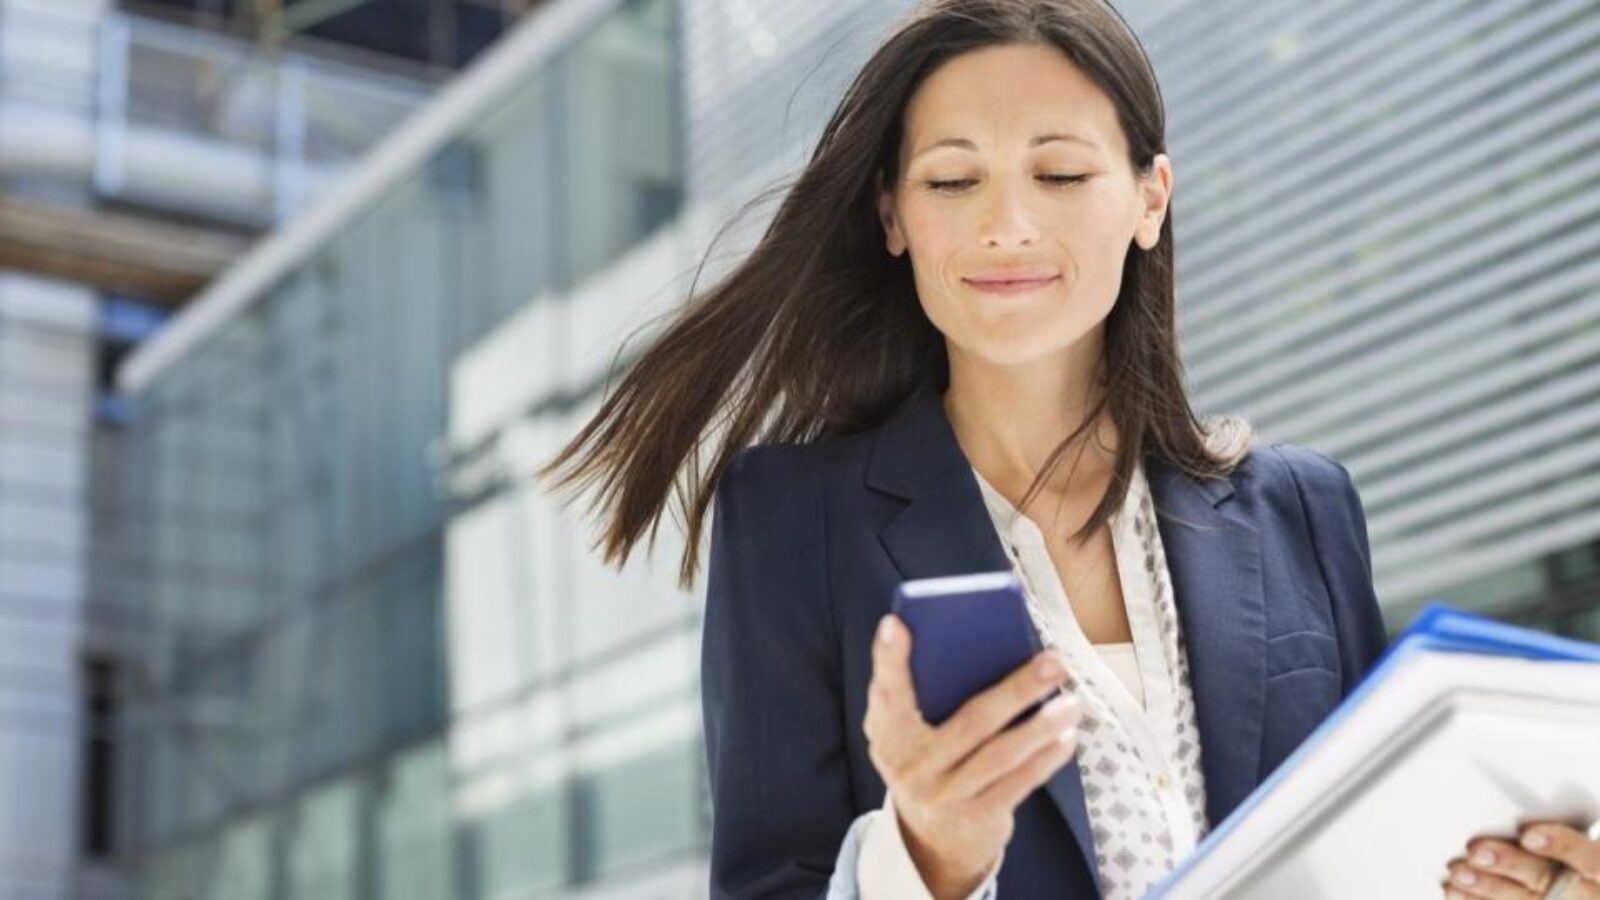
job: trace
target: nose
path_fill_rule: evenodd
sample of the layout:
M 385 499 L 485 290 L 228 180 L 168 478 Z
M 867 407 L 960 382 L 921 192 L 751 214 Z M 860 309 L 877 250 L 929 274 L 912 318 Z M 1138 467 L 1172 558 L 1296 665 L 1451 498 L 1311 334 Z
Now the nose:
M 1030 213 L 1025 188 L 1012 179 L 998 179 L 992 182 L 992 187 L 984 201 L 983 216 L 980 237 L 985 246 L 992 247 L 1028 246 L 1036 243 L 1039 237 L 1037 228 Z

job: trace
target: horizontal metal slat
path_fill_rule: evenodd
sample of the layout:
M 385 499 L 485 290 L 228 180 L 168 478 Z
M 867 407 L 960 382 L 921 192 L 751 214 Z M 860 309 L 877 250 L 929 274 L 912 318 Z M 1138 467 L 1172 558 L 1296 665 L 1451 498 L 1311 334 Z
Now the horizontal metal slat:
M 1309 59 L 1274 70 L 1270 79 L 1241 82 L 1229 90 L 1220 90 L 1211 82 L 1203 61 L 1195 72 L 1177 74 L 1181 82 L 1205 87 L 1184 103 L 1194 122 L 1181 133 L 1183 147 L 1206 148 L 1207 158 L 1226 159 L 1229 150 L 1243 153 L 1241 139 L 1246 133 L 1264 138 L 1303 134 L 1305 123 L 1321 123 L 1315 107 L 1307 106 L 1299 118 L 1265 121 L 1259 111 L 1280 105 L 1281 98 L 1310 95 L 1326 99 L 1325 83 L 1335 82 L 1351 93 L 1389 83 L 1384 73 L 1410 65 L 1413 70 L 1421 57 L 1412 53 L 1419 43 L 1428 43 L 1460 26 L 1462 17 L 1451 15 L 1460 5 L 1448 1 L 1408 4 L 1398 11 L 1383 4 L 1335 4 L 1329 7 L 1331 24 L 1306 29 L 1304 35 L 1313 47 L 1299 51 Z M 1190 200 L 1201 207 L 1209 203 L 1208 187 L 1199 185 Z M 1273 144 L 1251 140 L 1249 150 L 1257 154 Z M 1491 20 L 1502 13 L 1492 8 L 1473 17 Z M 1499 0 L 1500 4 L 1526 3 L 1530 0 Z M 1331 49 L 1319 59 L 1315 54 L 1323 46 Z
M 1600 366 L 1594 365 L 1597 351 L 1582 340 L 1574 340 L 1558 351 L 1548 351 L 1538 357 L 1487 369 L 1484 377 L 1454 391 L 1428 395 L 1368 427 L 1345 429 L 1319 441 L 1320 446 L 1355 471 L 1380 473 L 1392 466 L 1424 464 L 1432 455 L 1496 429 L 1505 428 L 1600 390 Z M 1547 380 L 1522 388 L 1506 402 L 1472 405 L 1473 400 L 1543 378 Z M 1458 409 L 1459 414 L 1423 429 L 1404 427 Z M 1398 431 L 1404 435 L 1382 442 L 1375 439 Z
M 1489 166 L 1471 168 L 1448 190 L 1431 191 L 1421 186 L 1421 199 L 1393 217 L 1393 238 L 1378 252 L 1360 254 L 1355 261 L 1340 267 L 1319 251 L 1308 261 L 1303 254 L 1286 259 L 1281 278 L 1288 288 L 1263 293 L 1255 310 L 1265 316 L 1268 298 L 1274 319 L 1292 321 L 1269 325 L 1243 311 L 1231 319 L 1186 332 L 1185 350 L 1196 360 L 1191 372 L 1196 382 L 1219 385 L 1247 362 L 1236 356 L 1212 353 L 1247 337 L 1256 356 L 1303 350 L 1333 329 L 1387 307 L 1410 286 L 1419 286 L 1452 269 L 1468 270 L 1482 261 L 1486 239 L 1508 248 L 1516 244 L 1505 235 L 1504 220 L 1513 212 L 1580 197 L 1600 168 L 1600 118 L 1588 117 L 1574 131 L 1560 131 L 1528 153 L 1522 162 L 1529 169 L 1561 167 L 1548 179 L 1527 179 L 1497 194 L 1493 203 L 1473 202 L 1507 178 L 1507 173 Z M 1330 253 L 1357 254 L 1356 242 L 1375 244 L 1387 236 L 1368 233 L 1353 241 L 1330 237 Z M 1296 315 L 1332 290 L 1342 288 L 1340 302 Z M 1310 266 L 1319 266 L 1324 274 L 1309 279 L 1300 273 Z M 1382 290 L 1360 290 L 1362 283 L 1377 280 Z M 1403 273 L 1397 278 L 1385 276 L 1396 269 Z M 1474 205 L 1460 212 L 1463 201 Z
M 1421 596 L 1431 591 L 1453 586 L 1474 577 L 1494 572 L 1592 540 L 1600 533 L 1600 511 L 1593 511 L 1502 538 L 1494 542 L 1431 554 L 1426 562 L 1401 560 L 1394 563 L 1380 562 L 1382 555 L 1375 550 L 1375 579 L 1379 596 L 1384 603 L 1391 604 Z
M 1327 339 L 1292 353 L 1265 354 L 1255 370 L 1218 385 L 1203 382 L 1197 392 L 1218 408 L 1242 406 L 1261 419 L 1304 411 L 1307 403 L 1323 401 L 1339 389 L 1353 389 L 1366 379 L 1365 373 L 1400 358 L 1416 358 L 1491 330 L 1507 319 L 1528 314 L 1576 290 L 1600 283 L 1600 273 L 1594 255 L 1594 238 L 1575 229 L 1563 231 L 1563 226 L 1595 221 L 1600 215 L 1600 192 L 1575 205 L 1577 210 L 1550 210 L 1554 225 L 1542 217 L 1524 230 L 1523 241 L 1559 235 L 1519 255 L 1506 255 L 1504 265 L 1451 289 L 1435 289 L 1421 300 L 1397 303 L 1391 298 L 1406 297 L 1408 284 L 1381 295 L 1392 299 L 1388 305 L 1375 305 L 1368 318 L 1353 320 L 1349 328 L 1329 321 Z M 1330 420 L 1326 417 L 1299 421 L 1302 427 L 1316 428 Z M 1483 247 L 1484 255 L 1505 253 L 1504 247 Z
M 1516 463 L 1531 448 L 1555 446 L 1600 426 L 1600 394 L 1586 403 L 1562 404 L 1546 409 L 1544 419 L 1532 422 L 1521 421 L 1515 427 L 1493 431 L 1486 437 L 1463 442 L 1429 456 L 1427 465 L 1388 469 L 1383 477 L 1367 476 L 1360 465 L 1350 468 L 1362 485 L 1361 496 L 1369 516 L 1387 516 L 1391 507 L 1403 506 L 1408 495 L 1434 489 L 1445 489 L 1452 482 L 1476 471 L 1496 465 Z
M 1511 453 L 1493 470 L 1479 476 L 1454 481 L 1449 488 L 1432 492 L 1424 499 L 1409 503 L 1405 507 L 1371 519 L 1369 535 L 1372 540 L 1396 540 L 1407 543 L 1421 527 L 1450 517 L 1471 518 L 1470 510 L 1496 500 L 1515 501 L 1529 488 L 1547 480 L 1561 478 L 1575 471 L 1582 471 L 1600 457 L 1600 435 L 1591 435 L 1583 439 L 1552 448 L 1532 446 L 1521 440 L 1520 453 Z M 1514 430 L 1508 434 L 1513 439 L 1522 437 Z
M 1484 513 L 1459 519 L 1402 541 L 1389 541 L 1384 563 L 1389 566 L 1408 565 L 1439 553 L 1474 545 L 1484 539 L 1519 532 L 1538 530 L 1532 526 L 1546 527 L 1551 518 L 1563 519 L 1577 516 L 1600 507 L 1600 472 L 1565 478 L 1533 490 L 1524 490 L 1511 499 L 1500 502 Z
M 1494 144 L 1514 153 L 1526 146 L 1512 143 L 1507 131 L 1530 132 L 1561 116 L 1594 109 L 1596 71 L 1600 69 L 1600 54 L 1577 54 L 1560 63 L 1530 53 L 1517 57 L 1494 83 L 1476 78 L 1462 80 L 1450 89 L 1429 94 L 1402 115 L 1361 133 L 1355 141 L 1328 140 L 1319 133 L 1321 153 L 1308 148 L 1302 156 L 1280 161 L 1297 176 L 1278 191 L 1249 198 L 1268 212 L 1243 218 L 1219 210 L 1228 227 L 1210 226 L 1202 215 L 1190 227 L 1197 238 L 1185 245 L 1180 274 L 1188 290 L 1220 299 L 1196 309 L 1190 324 L 1197 327 L 1254 298 L 1234 295 L 1225 288 L 1285 256 L 1284 239 L 1304 235 L 1295 225 L 1310 222 L 1321 225 L 1332 216 L 1356 218 L 1346 207 L 1363 203 L 1363 193 L 1373 181 L 1396 185 L 1398 190 L 1415 186 L 1418 169 L 1443 165 L 1460 165 L 1459 159 L 1471 156 L 1489 159 L 1487 145 Z M 1582 29 L 1560 35 L 1563 52 L 1600 39 L 1600 17 L 1595 17 Z M 1420 121 L 1432 121 L 1447 113 L 1454 115 L 1418 135 L 1414 134 Z M 1480 98 L 1505 86 L 1496 97 Z

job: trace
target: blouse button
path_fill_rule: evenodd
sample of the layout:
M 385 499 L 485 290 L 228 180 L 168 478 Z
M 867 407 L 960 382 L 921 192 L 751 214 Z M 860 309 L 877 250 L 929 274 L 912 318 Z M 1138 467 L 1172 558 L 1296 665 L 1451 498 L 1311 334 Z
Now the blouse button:
M 1164 790 L 1169 789 L 1173 781 L 1167 772 L 1161 772 L 1156 775 L 1155 780 L 1156 785 L 1159 789 Z

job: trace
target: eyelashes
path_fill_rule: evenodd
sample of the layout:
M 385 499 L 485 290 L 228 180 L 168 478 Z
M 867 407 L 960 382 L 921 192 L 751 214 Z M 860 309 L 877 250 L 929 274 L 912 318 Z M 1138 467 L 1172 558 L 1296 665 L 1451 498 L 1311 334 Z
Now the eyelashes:
M 955 179 L 953 180 L 931 180 L 923 182 L 928 188 L 936 192 L 952 194 L 957 193 L 976 182 L 976 179 Z M 1052 185 L 1064 186 L 1076 184 L 1085 180 L 1090 176 L 1084 175 L 1043 175 L 1038 179 Z

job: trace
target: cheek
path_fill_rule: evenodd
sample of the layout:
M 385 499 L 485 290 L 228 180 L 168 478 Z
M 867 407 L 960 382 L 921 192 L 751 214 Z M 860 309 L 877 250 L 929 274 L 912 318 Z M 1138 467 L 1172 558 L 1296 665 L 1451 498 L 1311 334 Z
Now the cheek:
M 917 288 L 925 307 L 936 305 L 941 296 L 959 287 L 959 278 L 953 260 L 961 258 L 960 248 L 963 237 L 963 225 L 954 216 L 933 214 L 919 210 L 908 210 L 901 219 L 902 235 L 908 245 L 908 254 Z
M 1066 212 L 1056 225 L 1055 234 L 1059 235 L 1059 249 L 1073 261 L 1078 276 L 1072 291 L 1088 300 L 1102 301 L 1108 306 L 1119 289 L 1127 254 L 1132 241 L 1133 223 L 1127 219 L 1122 208 L 1106 199 Z

